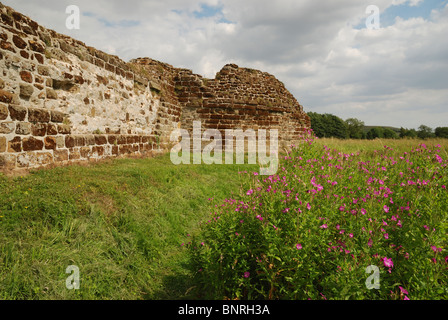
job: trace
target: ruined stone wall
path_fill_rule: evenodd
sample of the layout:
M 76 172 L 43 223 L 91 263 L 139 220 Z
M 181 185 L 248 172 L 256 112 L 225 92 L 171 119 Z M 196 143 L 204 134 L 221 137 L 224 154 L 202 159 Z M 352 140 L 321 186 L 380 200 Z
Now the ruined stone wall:
M 310 118 L 304 113 L 303 108 L 286 88 L 283 83 L 270 74 L 253 69 L 241 68 L 234 64 L 228 64 L 216 75 L 215 79 L 207 79 L 195 74 L 188 70 L 181 70 L 175 81 L 179 102 L 182 106 L 181 127 L 192 130 L 192 124 L 194 120 L 200 120 L 204 129 L 218 129 L 224 138 L 226 129 L 240 129 L 244 130 L 251 129 L 255 131 L 259 129 L 277 129 L 279 133 L 279 139 L 280 147 L 286 148 L 300 140 L 300 135 L 306 128 L 310 128 Z
M 294 143 L 302 129 L 310 127 L 309 119 L 298 102 L 274 76 L 259 71 L 227 65 L 217 74 L 215 79 L 206 79 L 187 69 L 176 68 L 168 64 L 148 58 L 138 58 L 126 63 L 116 56 L 110 55 L 69 37 L 45 28 L 29 18 L 0 3 L 0 169 L 29 169 L 48 165 L 94 160 L 133 154 L 138 155 L 166 151 L 175 143 L 169 140 L 171 132 L 177 128 L 191 129 L 194 120 L 200 120 L 204 128 L 225 129 L 279 129 L 281 141 L 285 144 Z
M 43 166 L 52 163 L 67 163 L 72 161 L 93 160 L 130 154 L 140 154 L 167 149 L 169 141 L 166 137 L 178 126 L 179 116 L 179 109 L 172 100 L 168 103 L 162 102 L 158 92 L 164 80 L 157 82 L 149 79 L 161 79 L 157 72 L 148 77 L 132 64 L 88 46 L 79 41 L 45 28 L 20 13 L 0 4 L 0 168 L 30 168 Z M 160 68 L 155 70 L 161 72 Z

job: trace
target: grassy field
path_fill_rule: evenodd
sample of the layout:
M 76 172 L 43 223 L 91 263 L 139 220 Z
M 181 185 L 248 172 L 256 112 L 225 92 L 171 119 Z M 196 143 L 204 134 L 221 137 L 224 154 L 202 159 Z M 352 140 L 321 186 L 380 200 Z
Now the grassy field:
M 324 138 L 315 140 L 317 145 L 325 146 L 347 153 L 354 153 L 359 152 L 370 153 L 376 150 L 382 150 L 386 146 L 393 148 L 397 155 L 405 152 L 409 152 L 411 149 L 416 148 L 421 144 L 425 144 L 431 146 L 440 145 L 442 152 L 446 155 L 448 151 L 448 139 L 430 139 L 426 140 L 414 139 L 386 139 L 364 140 L 349 139 L 343 140 L 332 138 Z
M 361 141 L 315 140 L 310 137 L 287 154 L 282 156 L 277 174 L 267 177 L 247 172 L 245 189 L 242 196 L 235 196 L 224 202 L 214 202 L 213 214 L 202 226 L 200 234 L 189 240 L 187 248 L 195 265 L 195 281 L 203 298 L 228 299 L 347 300 L 447 300 L 448 290 L 448 165 L 445 141 Z M 369 277 L 373 269 L 376 275 Z M 374 288 L 372 280 L 376 277 Z
M 195 229 L 199 220 L 208 214 L 204 209 L 209 197 L 223 199 L 239 189 L 238 180 L 238 171 L 255 167 L 251 165 L 172 165 L 168 154 L 148 159 L 125 159 L 87 166 L 72 166 L 39 171 L 23 177 L 8 178 L 0 175 L 0 299 L 179 299 L 186 296 L 189 285 L 185 257 L 181 253 L 180 243 L 187 233 Z M 70 274 L 64 273 L 69 265 L 79 266 L 81 282 L 80 290 L 67 290 L 65 281 Z
M 85 166 L 74 166 L 37 171 L 25 176 L 11 178 L 0 175 L 0 299 L 173 299 L 194 298 L 191 294 L 195 285 L 191 276 L 186 251 L 180 246 L 188 233 L 196 231 L 199 222 L 209 215 L 208 198 L 214 198 L 218 203 L 231 196 L 240 193 L 243 182 L 238 171 L 258 171 L 257 165 L 172 165 L 168 154 L 148 159 L 124 159 Z M 359 152 L 369 153 L 382 149 L 386 144 L 399 154 L 419 145 L 419 140 L 383 140 L 367 141 L 322 139 L 315 142 L 346 153 Z M 66 285 L 66 268 L 71 265 L 79 266 L 81 282 L 80 290 L 67 290 Z M 447 154 L 448 140 L 430 140 L 423 143 L 434 145 L 440 144 L 444 159 Z

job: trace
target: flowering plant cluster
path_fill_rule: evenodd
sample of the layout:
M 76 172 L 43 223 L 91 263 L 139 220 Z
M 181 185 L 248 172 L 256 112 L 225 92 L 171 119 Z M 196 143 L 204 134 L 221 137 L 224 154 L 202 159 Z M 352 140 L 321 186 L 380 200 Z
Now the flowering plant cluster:
M 380 151 L 347 154 L 316 145 L 313 135 L 309 135 L 304 141 L 282 157 L 277 174 L 270 176 L 261 176 L 252 172 L 241 172 L 243 183 L 240 195 L 227 199 L 222 203 L 211 202 L 210 218 L 201 224 L 200 231 L 196 236 L 188 238 L 187 243 L 200 291 L 204 297 L 222 299 L 442 299 L 448 299 L 448 194 L 446 188 L 448 184 L 447 161 L 438 146 L 430 148 L 423 144 L 401 155 L 386 146 Z M 379 289 L 366 288 L 366 280 L 369 276 L 365 269 L 371 264 L 379 268 Z

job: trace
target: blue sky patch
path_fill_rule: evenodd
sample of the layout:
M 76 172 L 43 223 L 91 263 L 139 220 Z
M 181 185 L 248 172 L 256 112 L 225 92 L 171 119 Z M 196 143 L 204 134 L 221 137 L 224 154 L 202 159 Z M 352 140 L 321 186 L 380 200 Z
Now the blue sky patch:
M 196 18 L 203 18 L 212 17 L 220 14 L 221 16 L 222 14 L 222 6 L 210 6 L 205 4 L 201 4 L 201 10 L 199 11 L 194 11 L 193 13 Z
M 218 22 L 223 23 L 232 23 L 232 22 L 226 19 L 222 11 L 223 6 L 222 5 L 214 6 L 210 6 L 206 4 L 201 4 L 200 7 L 201 7 L 200 11 L 194 11 L 193 13 L 194 17 L 198 19 L 205 18 L 215 17 L 219 17 L 219 18 Z
M 425 0 L 416 6 L 412 6 L 407 2 L 403 4 L 399 5 L 394 5 L 389 7 L 384 11 L 380 7 L 380 27 L 383 28 L 393 25 L 397 16 L 405 20 L 412 18 L 420 17 L 426 20 L 430 18 L 431 10 L 439 10 L 443 9 L 448 2 L 448 0 L 440 1 L 442 0 Z M 360 24 L 353 27 L 356 29 L 361 29 L 366 28 L 364 19 Z M 366 14 L 367 19 L 368 14 Z
M 128 20 L 112 21 L 99 17 L 95 14 L 91 12 L 87 11 L 82 13 L 83 16 L 91 17 L 96 19 L 100 22 L 106 27 L 124 27 L 122 28 L 130 27 L 134 27 L 140 25 L 141 22 L 136 20 Z

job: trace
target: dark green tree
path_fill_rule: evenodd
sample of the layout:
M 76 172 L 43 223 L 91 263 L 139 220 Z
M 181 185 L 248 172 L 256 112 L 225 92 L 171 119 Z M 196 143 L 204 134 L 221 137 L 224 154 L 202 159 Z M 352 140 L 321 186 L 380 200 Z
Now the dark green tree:
M 348 137 L 347 132 L 347 130 L 345 122 L 340 118 L 334 115 L 330 114 L 324 114 L 323 116 L 326 129 L 325 131 L 326 131 L 328 137 L 333 137 L 341 139 L 345 139 Z
M 437 127 L 435 130 L 435 136 L 439 138 L 448 138 L 448 127 Z
M 395 139 L 399 137 L 397 133 L 393 130 L 389 128 L 384 128 L 383 131 L 383 137 L 386 138 L 391 139 Z
M 399 137 L 402 138 L 416 138 L 417 136 L 417 131 L 414 129 L 406 129 L 402 127 L 400 128 Z
M 310 117 L 311 123 L 311 128 L 316 136 L 320 138 L 326 137 L 325 136 L 325 126 L 323 122 L 323 118 L 321 114 L 313 112 L 309 112 L 306 114 Z
M 433 129 L 425 125 L 421 125 L 418 129 L 417 134 L 419 138 L 424 139 L 430 138 L 435 136 L 433 132 Z
M 316 135 L 316 136 L 321 138 L 326 137 L 334 137 L 338 138 L 343 139 L 347 138 L 347 130 L 345 122 L 340 118 L 334 115 L 330 114 L 320 114 L 313 112 L 307 112 L 308 116 L 310 117 L 311 123 L 311 127 Z
M 408 135 L 410 138 L 417 138 L 418 134 L 417 136 L 417 131 L 414 129 L 410 129 Z
M 363 130 L 365 123 L 362 121 L 358 119 L 354 118 L 350 118 L 345 120 L 347 131 L 348 138 L 357 139 L 361 139 L 365 136 Z
M 399 132 L 399 136 L 400 138 L 404 138 L 408 136 L 408 129 L 402 128 L 404 127 L 401 127 Z
M 372 128 L 367 132 L 366 137 L 367 139 L 372 140 L 378 138 L 383 138 L 383 129 L 379 127 L 376 127 Z

